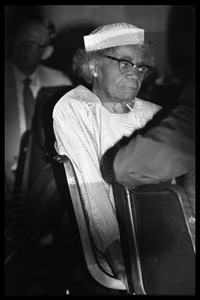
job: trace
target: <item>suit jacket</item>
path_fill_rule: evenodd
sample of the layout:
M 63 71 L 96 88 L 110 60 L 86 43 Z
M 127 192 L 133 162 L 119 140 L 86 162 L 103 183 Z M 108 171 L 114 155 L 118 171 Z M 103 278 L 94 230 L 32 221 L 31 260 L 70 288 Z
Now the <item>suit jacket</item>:
M 14 180 L 14 174 L 11 170 L 11 166 L 16 162 L 19 155 L 19 151 L 20 147 L 21 137 L 19 125 L 19 115 L 17 98 L 16 89 L 16 85 L 11 61 L 6 61 L 5 66 L 5 149 L 5 170 L 6 178 L 11 183 L 10 187 L 12 190 L 12 184 Z M 41 87 L 68 86 L 72 85 L 71 81 L 65 74 L 58 70 L 53 69 L 42 65 L 38 66 L 38 75 L 41 83 Z

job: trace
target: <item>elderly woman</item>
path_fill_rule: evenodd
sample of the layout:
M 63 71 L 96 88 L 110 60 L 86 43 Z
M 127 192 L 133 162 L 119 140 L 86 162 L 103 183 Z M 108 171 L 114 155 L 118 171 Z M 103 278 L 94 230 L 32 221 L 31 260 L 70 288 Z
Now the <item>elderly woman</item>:
M 74 57 L 73 68 L 85 81 L 91 85 L 90 89 L 80 85 L 64 95 L 57 103 L 53 112 L 54 128 L 57 152 L 61 155 L 66 155 L 71 159 L 76 172 L 88 217 L 90 227 L 100 261 L 102 264 L 102 257 L 106 257 L 113 273 L 124 282 L 125 275 L 121 251 L 119 229 L 116 214 L 112 186 L 103 180 L 100 169 L 100 161 L 104 153 L 124 136 L 128 137 L 136 130 L 144 126 L 161 107 L 136 97 L 144 79 L 153 69 L 154 60 L 150 48 L 144 40 L 144 30 L 127 23 L 113 23 L 115 24 L 104 25 L 99 27 L 84 38 L 85 49 L 79 49 Z

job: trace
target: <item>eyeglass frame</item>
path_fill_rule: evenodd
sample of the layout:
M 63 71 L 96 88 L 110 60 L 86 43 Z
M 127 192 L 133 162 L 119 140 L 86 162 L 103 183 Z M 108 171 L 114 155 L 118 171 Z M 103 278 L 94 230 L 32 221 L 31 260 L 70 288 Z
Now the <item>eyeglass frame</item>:
M 142 76 L 145 77 L 155 70 L 153 67 L 148 65 L 144 64 L 139 65 L 139 66 L 126 59 L 121 59 L 108 55 L 104 55 L 104 57 L 114 60 L 118 62 L 119 71 L 123 74 L 126 74 L 130 69 L 129 67 L 126 73 L 125 71 L 125 73 L 121 72 L 120 67 L 120 63 L 124 61 L 130 63 L 134 69 L 134 67 L 138 67 L 136 68 L 138 69 L 144 66 L 145 67 L 147 67 L 148 71 L 148 73 L 147 74 L 143 74 L 142 72 L 143 71 L 138 70 L 144 75 Z
M 44 48 L 50 45 L 47 44 L 43 45 L 41 45 L 33 41 L 30 41 L 25 39 L 21 37 L 17 37 L 17 36 L 13 38 L 14 43 L 15 42 L 17 42 L 22 41 L 19 43 L 23 44 L 25 42 L 27 44 L 29 44 L 29 46 L 37 46 L 37 50 L 42 49 L 40 48 Z

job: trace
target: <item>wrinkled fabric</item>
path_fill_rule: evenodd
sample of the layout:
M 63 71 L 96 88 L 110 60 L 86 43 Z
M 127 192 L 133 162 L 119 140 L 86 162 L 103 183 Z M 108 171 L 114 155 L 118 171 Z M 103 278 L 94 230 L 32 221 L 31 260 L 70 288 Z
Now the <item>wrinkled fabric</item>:
M 111 114 L 108 110 L 103 107 L 99 98 L 86 88 L 82 86 L 79 86 L 63 96 L 54 107 L 53 115 L 54 129 L 56 140 L 56 146 L 57 152 L 61 155 L 67 155 L 72 162 L 80 185 L 80 189 L 88 216 L 91 232 L 96 246 L 99 251 L 104 252 L 110 244 L 119 238 L 119 230 L 116 215 L 112 189 L 111 185 L 105 182 L 102 177 L 99 164 L 102 156 L 107 149 L 111 147 L 124 136 L 129 136 L 136 130 L 143 127 L 153 116 L 160 108 L 159 106 L 136 98 L 133 110 L 125 114 Z

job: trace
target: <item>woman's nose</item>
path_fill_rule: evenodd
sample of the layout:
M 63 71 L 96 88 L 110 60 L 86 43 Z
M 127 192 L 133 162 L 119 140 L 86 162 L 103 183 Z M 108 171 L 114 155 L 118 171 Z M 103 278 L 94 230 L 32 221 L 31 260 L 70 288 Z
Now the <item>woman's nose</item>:
M 132 66 L 126 75 L 127 79 L 132 78 L 135 80 L 140 80 L 140 82 L 143 78 L 143 75 L 139 69 L 138 70 L 137 66 L 133 66 L 133 68 Z

